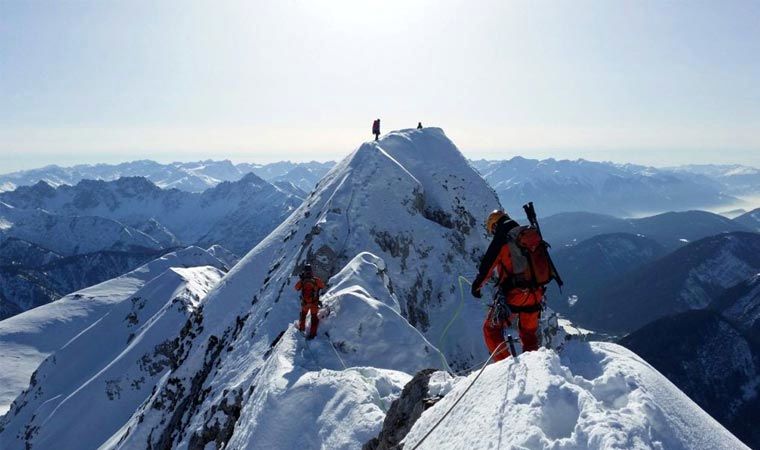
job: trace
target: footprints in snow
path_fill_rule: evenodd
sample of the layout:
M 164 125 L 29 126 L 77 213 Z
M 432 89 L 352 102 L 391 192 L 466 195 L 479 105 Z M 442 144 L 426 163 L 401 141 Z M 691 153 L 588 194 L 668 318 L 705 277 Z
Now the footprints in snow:
M 624 373 L 605 371 L 604 355 L 593 351 L 590 346 L 572 346 L 559 357 L 550 363 L 559 365 L 551 372 L 564 374 L 547 380 L 531 378 L 528 365 L 521 363 L 519 359 L 511 362 L 504 401 L 499 416 L 504 419 L 507 410 L 523 405 L 529 409 L 536 411 L 531 422 L 538 427 L 546 438 L 556 440 L 571 438 L 581 422 L 585 420 L 588 414 L 596 414 L 600 409 L 612 412 L 624 410 L 629 404 L 629 395 L 636 390 L 637 381 Z M 574 367 L 572 373 L 567 367 Z

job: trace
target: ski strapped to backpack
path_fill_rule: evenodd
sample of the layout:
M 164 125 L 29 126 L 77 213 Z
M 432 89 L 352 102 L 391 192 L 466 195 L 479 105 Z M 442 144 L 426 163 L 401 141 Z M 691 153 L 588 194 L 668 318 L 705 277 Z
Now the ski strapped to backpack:
M 522 289 L 537 289 L 555 281 L 561 290 L 563 282 L 548 252 L 550 245 L 543 239 L 533 204 L 530 202 L 522 207 L 526 213 L 529 222 L 528 226 L 518 226 L 511 229 L 508 233 L 508 242 L 514 275 L 509 279 L 507 289 L 515 288 Z

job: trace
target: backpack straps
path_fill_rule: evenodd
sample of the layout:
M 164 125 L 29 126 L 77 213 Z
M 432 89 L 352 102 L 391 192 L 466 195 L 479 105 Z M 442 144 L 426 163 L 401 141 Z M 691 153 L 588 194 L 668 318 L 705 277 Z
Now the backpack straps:
M 305 277 L 301 278 L 302 287 L 301 288 L 301 300 L 306 303 L 317 302 L 319 301 L 319 286 L 317 280 L 313 277 Z M 311 289 L 310 290 L 309 294 L 311 298 L 306 298 L 307 292 L 306 285 L 309 285 Z

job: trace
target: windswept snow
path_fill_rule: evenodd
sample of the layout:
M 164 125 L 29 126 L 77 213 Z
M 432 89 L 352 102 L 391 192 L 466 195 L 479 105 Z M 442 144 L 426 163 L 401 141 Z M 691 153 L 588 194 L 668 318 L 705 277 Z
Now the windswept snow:
M 378 433 L 388 408 L 411 376 L 403 372 L 369 367 L 351 367 L 344 370 L 324 342 L 315 341 L 307 344 L 294 328 L 290 328 L 271 357 L 272 361 L 261 374 L 263 382 L 248 400 L 240 419 L 240 427 L 229 442 L 229 448 L 251 449 L 262 448 L 293 448 L 356 449 Z M 294 419 L 299 425 L 293 426 Z
M 228 268 L 232 268 L 238 262 L 240 258 L 235 254 L 221 245 L 216 244 L 206 249 L 209 253 L 224 263 Z
M 191 268 L 170 268 L 135 292 L 128 301 L 121 302 L 46 359 L 35 373 L 29 388 L 15 401 L 0 427 L 10 430 L 34 427 L 40 430 L 34 437 L 34 445 L 40 448 L 95 448 L 119 429 L 151 392 L 165 372 L 177 362 L 168 355 L 174 336 L 178 335 L 191 314 L 200 307 L 201 301 L 207 293 L 221 278 L 223 273 L 214 267 L 204 266 Z M 0 434 L 0 448 L 10 448 L 16 441 L 8 438 L 11 433 Z
M 399 370 L 409 373 L 432 367 L 448 369 L 444 356 L 416 329 L 401 316 L 396 296 L 389 291 L 389 280 L 385 272 L 385 262 L 370 253 L 361 253 L 329 282 L 333 286 L 325 296 L 324 301 L 330 312 L 320 329 L 329 337 L 328 341 L 338 352 L 341 365 L 350 366 L 370 366 L 387 369 Z
M 489 366 L 458 405 L 419 448 L 424 449 L 471 449 L 501 448 L 568 449 L 742 449 L 747 448 L 664 377 L 633 353 L 617 345 L 605 343 L 574 343 L 567 346 L 561 356 L 547 349 L 525 354 Z M 460 381 L 442 400 L 422 415 L 404 440 L 404 448 L 412 449 L 424 435 L 453 404 L 475 377 L 474 373 Z
M 19 395 L 29 384 L 31 375 L 44 359 L 62 347 L 83 330 L 98 320 L 114 306 L 127 300 L 148 282 L 164 273 L 172 267 L 190 267 L 210 265 L 219 268 L 225 267 L 222 263 L 202 249 L 195 247 L 188 248 L 167 254 L 122 276 L 68 295 L 59 300 L 25 312 L 0 322 L 0 374 L 0 414 L 4 414 L 15 397 Z
M 230 380 L 225 403 L 230 411 L 233 404 L 236 423 L 229 423 L 229 414 L 203 416 L 196 431 L 182 440 L 178 447 L 202 448 L 213 435 L 213 441 L 226 442 L 234 448 L 357 448 L 379 432 L 386 411 L 413 373 L 429 367 L 447 369 L 445 357 L 399 314 L 395 297 L 390 291 L 390 280 L 384 272 L 385 263 L 373 254 L 363 253 L 358 255 L 330 280 L 331 287 L 322 298 L 330 313 L 321 318 L 319 338 L 307 342 L 290 319 L 281 337 L 262 347 L 249 341 L 230 349 L 229 363 L 238 368 L 235 372 L 220 372 L 220 378 Z M 145 440 L 149 424 L 158 418 L 140 409 L 121 430 L 109 440 L 105 448 L 132 448 Z M 222 429 L 213 434 L 212 429 L 217 419 Z M 292 417 L 298 417 L 297 433 L 293 427 Z M 223 431 L 225 426 L 232 427 L 227 436 Z M 143 427 L 132 426 L 139 421 L 143 421 Z M 206 303 L 211 306 L 213 296 Z

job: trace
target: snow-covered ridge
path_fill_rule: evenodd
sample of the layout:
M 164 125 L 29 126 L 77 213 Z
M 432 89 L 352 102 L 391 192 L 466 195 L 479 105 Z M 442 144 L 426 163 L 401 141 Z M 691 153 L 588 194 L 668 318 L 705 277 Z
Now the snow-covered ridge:
M 513 448 L 547 449 L 566 448 L 593 449 L 626 448 L 649 449 L 743 449 L 748 448 L 701 409 L 664 377 L 633 353 L 617 345 L 604 343 L 575 343 L 567 346 L 561 355 L 546 349 L 521 355 L 489 366 L 461 401 L 419 447 L 420 449 Z M 477 372 L 457 382 L 451 391 L 421 416 L 404 440 L 404 448 L 415 448 L 423 437 L 473 382 Z
M 224 268 L 224 264 L 202 249 L 195 247 L 189 247 L 163 256 L 122 276 L 68 295 L 59 300 L 25 312 L 0 322 L 0 365 L 4 368 L 0 373 L 0 414 L 5 413 L 13 399 L 21 393 L 29 384 L 30 377 L 42 361 L 104 315 L 115 306 L 127 300 L 149 282 L 172 268 L 210 266 L 220 269 Z
M 29 387 L 14 403 L 0 427 L 11 430 L 23 423 L 25 428 L 40 427 L 40 432 L 34 435 L 34 445 L 40 448 L 94 448 L 118 430 L 150 393 L 166 371 L 176 363 L 169 354 L 174 337 L 181 334 L 183 328 L 194 311 L 201 307 L 202 300 L 210 289 L 217 284 L 224 273 L 210 265 L 190 268 L 170 268 L 148 282 L 125 301 L 117 304 L 90 326 L 84 329 L 44 361 L 35 372 Z M 11 432 L 0 434 L 0 445 Z
M 180 340 L 182 364 L 171 372 L 172 385 L 162 384 L 147 404 L 131 419 L 143 421 L 115 439 L 123 446 L 144 445 L 149 435 L 156 446 L 160 441 L 179 448 L 237 439 L 236 433 L 247 433 L 239 418 L 264 414 L 250 398 L 249 388 L 262 389 L 267 380 L 262 376 L 272 342 L 298 318 L 298 299 L 292 287 L 303 262 L 310 261 L 323 279 L 340 272 L 357 255 L 367 250 L 384 261 L 385 272 L 402 314 L 394 310 L 392 298 L 376 303 L 363 293 L 379 296 L 380 285 L 364 282 L 350 284 L 364 286 L 362 290 L 350 289 L 336 308 L 343 311 L 335 320 L 347 314 L 381 315 L 379 328 L 424 337 L 420 355 L 443 364 L 434 346 L 463 366 L 486 358 L 479 326 L 470 325 L 482 321 L 483 307 L 475 301 L 461 303 L 456 285 L 459 274 L 472 275 L 478 257 L 487 244 L 479 221 L 499 205 L 494 194 L 439 128 L 393 132 L 377 142 L 364 144 L 331 171 L 293 215 L 241 260 L 209 295 L 193 336 Z M 353 354 L 350 335 L 364 336 L 364 328 L 344 326 L 339 333 L 346 333 L 346 365 L 351 364 L 352 354 L 362 357 L 369 342 L 362 339 Z M 389 359 L 394 366 L 386 369 L 397 370 L 404 360 Z M 212 388 L 201 395 L 200 384 Z M 412 363 L 419 364 L 427 359 L 414 357 Z M 321 333 L 314 346 L 327 336 Z M 192 406 L 178 409 L 178 402 Z M 324 331 L 331 332 L 326 318 Z M 458 309 L 457 320 L 449 323 Z M 443 336 L 448 324 L 449 337 Z

